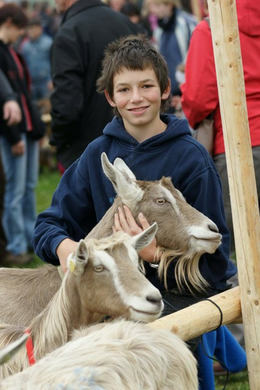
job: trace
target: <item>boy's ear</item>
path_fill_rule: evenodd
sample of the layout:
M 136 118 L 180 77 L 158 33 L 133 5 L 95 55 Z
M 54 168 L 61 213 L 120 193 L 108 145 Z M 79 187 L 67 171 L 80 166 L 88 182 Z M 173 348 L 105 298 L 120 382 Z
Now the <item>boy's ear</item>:
M 116 107 L 116 105 L 108 93 L 106 89 L 105 92 L 104 90 L 105 96 L 108 102 L 112 107 Z
M 169 78 L 168 80 L 168 84 L 165 90 L 162 95 L 161 99 L 164 100 L 165 100 L 169 97 L 171 90 L 171 82 Z

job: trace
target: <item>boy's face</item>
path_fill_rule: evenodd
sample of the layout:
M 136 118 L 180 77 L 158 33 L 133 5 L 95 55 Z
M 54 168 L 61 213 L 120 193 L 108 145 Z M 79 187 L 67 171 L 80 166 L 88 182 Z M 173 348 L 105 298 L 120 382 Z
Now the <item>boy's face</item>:
M 116 107 L 123 119 L 126 130 L 131 132 L 131 129 L 140 127 L 157 125 L 160 115 L 161 100 L 164 100 L 168 98 L 170 91 L 170 84 L 164 93 L 162 95 L 160 88 L 155 72 L 151 69 L 141 70 L 130 70 L 123 68 L 120 72 L 114 76 L 114 91 L 111 99 L 105 91 L 105 93 L 108 101 L 112 107 Z

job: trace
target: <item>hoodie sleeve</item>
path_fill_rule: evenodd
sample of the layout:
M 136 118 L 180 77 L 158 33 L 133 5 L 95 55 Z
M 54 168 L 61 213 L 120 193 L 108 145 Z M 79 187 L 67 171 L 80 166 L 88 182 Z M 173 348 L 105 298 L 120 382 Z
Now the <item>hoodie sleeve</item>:
M 32 243 L 36 254 L 43 260 L 55 265 L 59 265 L 59 260 L 56 254 L 57 247 L 64 239 L 69 238 L 78 241 L 86 236 L 89 231 L 94 227 L 97 222 L 95 218 L 95 214 L 93 210 L 93 204 L 90 192 L 87 167 L 85 166 L 84 172 L 86 172 L 83 177 L 83 170 L 79 170 L 79 159 L 65 172 L 53 196 L 51 206 L 40 214 L 37 219 L 34 232 L 32 239 Z

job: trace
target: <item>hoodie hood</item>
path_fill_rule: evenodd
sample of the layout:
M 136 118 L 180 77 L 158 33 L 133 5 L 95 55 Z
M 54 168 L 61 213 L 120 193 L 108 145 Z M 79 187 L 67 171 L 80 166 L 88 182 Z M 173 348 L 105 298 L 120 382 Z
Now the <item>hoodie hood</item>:
M 121 142 L 125 144 L 131 145 L 135 148 L 138 147 L 147 149 L 151 149 L 156 148 L 165 144 L 171 139 L 180 137 L 186 135 L 191 135 L 188 123 L 186 119 L 181 120 L 173 115 L 167 115 L 161 114 L 161 120 L 168 125 L 165 131 L 148 139 L 141 143 L 140 143 L 135 139 L 128 133 L 126 131 L 124 127 L 123 122 L 121 118 L 114 117 L 112 121 L 108 123 L 103 132 L 103 134 L 107 136 L 111 136 L 117 138 Z
M 237 16 L 238 18 L 239 30 L 243 33 L 249 36 L 255 37 L 260 36 L 260 7 L 259 0 L 236 0 Z

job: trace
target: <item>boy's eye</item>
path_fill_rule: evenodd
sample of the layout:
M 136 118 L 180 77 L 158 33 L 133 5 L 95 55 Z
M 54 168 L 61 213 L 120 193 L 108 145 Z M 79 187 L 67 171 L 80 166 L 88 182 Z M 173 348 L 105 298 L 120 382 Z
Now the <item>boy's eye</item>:
M 151 88 L 153 86 L 149 84 L 145 84 L 144 86 L 143 84 L 143 88 Z
M 117 92 L 127 92 L 128 90 L 128 88 L 122 88 Z

